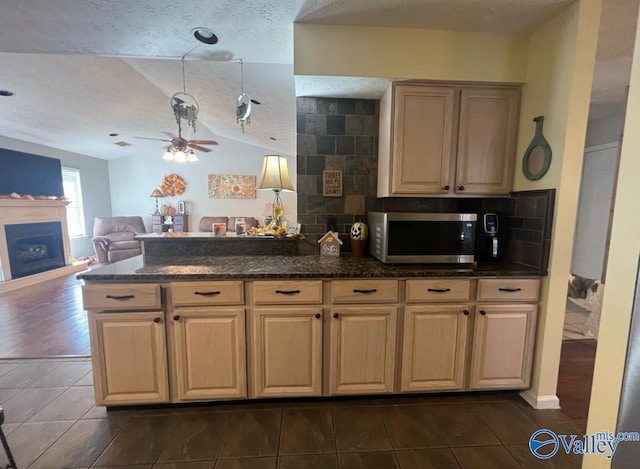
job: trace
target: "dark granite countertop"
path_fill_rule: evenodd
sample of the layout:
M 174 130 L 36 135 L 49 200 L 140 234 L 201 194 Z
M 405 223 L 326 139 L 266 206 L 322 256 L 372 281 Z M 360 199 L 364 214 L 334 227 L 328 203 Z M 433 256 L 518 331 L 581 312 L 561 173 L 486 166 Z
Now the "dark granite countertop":
M 199 257 L 184 257 L 175 263 L 159 265 L 143 265 L 143 256 L 138 256 L 78 274 L 77 278 L 90 281 L 152 281 L 273 278 L 387 278 L 420 277 L 479 277 L 544 276 L 547 272 L 526 266 L 509 264 L 451 265 L 430 264 L 402 265 L 386 265 L 371 257 L 324 257 L 310 255 L 308 256 L 237 256 Z

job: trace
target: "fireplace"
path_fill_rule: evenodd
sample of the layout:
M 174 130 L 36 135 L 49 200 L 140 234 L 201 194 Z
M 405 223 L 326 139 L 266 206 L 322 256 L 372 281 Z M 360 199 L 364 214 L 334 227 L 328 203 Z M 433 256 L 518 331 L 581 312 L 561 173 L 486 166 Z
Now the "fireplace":
M 11 272 L 11 277 L 15 279 L 65 266 L 64 251 L 61 222 L 42 222 L 38 223 L 5 224 L 5 232 Z

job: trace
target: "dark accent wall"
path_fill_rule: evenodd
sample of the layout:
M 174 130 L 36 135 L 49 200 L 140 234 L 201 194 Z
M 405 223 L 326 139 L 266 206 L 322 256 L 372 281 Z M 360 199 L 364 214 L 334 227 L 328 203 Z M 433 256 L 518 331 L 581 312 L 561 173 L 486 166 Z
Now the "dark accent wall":
M 21 195 L 44 196 L 54 196 L 59 197 L 63 195 L 63 189 L 61 169 L 61 163 L 59 159 L 47 157 L 5 149 L 0 149 L 0 167 L 2 174 L 0 181 L 0 194 L 6 195 L 15 192 Z
M 509 221 L 510 230 L 509 234 L 510 246 L 508 260 L 514 263 L 535 267 L 547 271 L 549 261 L 555 198 L 555 189 L 524 191 L 511 193 L 511 197 L 514 202 L 514 211 Z
M 320 98 L 302 97 L 297 99 L 297 186 L 298 222 L 302 224 L 302 231 L 307 237 L 307 250 L 312 250 L 318 240 L 330 226 L 339 232 L 343 245 L 343 251 L 350 251 L 348 231 L 353 222 L 365 219 L 366 212 L 380 209 L 382 203 L 376 198 L 377 182 L 378 100 Z M 324 170 L 343 170 L 343 197 L 323 197 L 322 192 L 322 172 Z
M 316 252 L 317 240 L 331 227 L 337 230 L 343 243 L 342 252 L 350 252 L 349 230 L 352 223 L 359 220 L 366 221 L 366 213 L 370 211 L 427 212 L 466 212 L 478 214 L 478 249 L 483 255 L 481 215 L 488 212 L 498 213 L 500 217 L 500 260 L 526 265 L 546 270 L 548 265 L 555 190 L 513 192 L 510 197 L 488 198 L 417 198 L 399 197 L 377 198 L 378 109 L 380 103 L 376 100 L 302 97 L 297 99 L 297 182 L 298 220 L 307 239 L 299 247 L 299 253 Z M 322 192 L 322 173 L 324 169 L 343 170 L 343 197 L 323 197 Z

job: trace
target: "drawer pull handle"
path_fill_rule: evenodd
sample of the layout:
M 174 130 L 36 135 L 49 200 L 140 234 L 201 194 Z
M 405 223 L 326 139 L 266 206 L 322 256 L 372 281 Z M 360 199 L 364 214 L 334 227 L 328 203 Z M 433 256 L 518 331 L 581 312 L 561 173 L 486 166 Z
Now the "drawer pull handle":
M 508 292 L 516 292 L 521 291 L 521 288 L 498 288 L 499 291 Z
M 470 314 L 469 310 L 463 310 L 463 314 L 466 316 L 468 316 Z
M 155 317 L 153 320 L 154 323 L 159 323 L 161 322 L 161 318 L 159 317 Z
M 276 293 L 286 295 L 293 295 L 298 294 L 302 291 L 298 290 L 275 290 Z
M 340 317 L 338 313 L 334 313 L 333 316 L 333 318 L 338 319 Z
M 315 318 L 319 319 L 323 316 L 319 313 L 316 313 L 315 316 Z
M 375 289 L 354 289 L 353 292 L 356 293 L 368 294 L 377 292 L 377 289 L 373 288 Z
M 195 291 L 194 294 L 204 296 L 213 296 L 217 295 L 221 293 L 220 291 L 206 291 L 202 292 L 200 291 Z
M 107 299 L 120 300 L 126 300 L 135 298 L 135 295 L 113 295 L 107 294 L 106 297 Z
M 480 315 L 484 316 L 486 315 L 486 311 L 482 310 L 479 311 Z
M 449 292 L 452 290 L 449 288 L 441 289 L 437 289 L 429 288 L 428 290 L 429 292 L 444 293 Z
M 180 320 L 180 316 L 178 315 L 174 315 L 173 318 L 174 321 L 178 321 Z

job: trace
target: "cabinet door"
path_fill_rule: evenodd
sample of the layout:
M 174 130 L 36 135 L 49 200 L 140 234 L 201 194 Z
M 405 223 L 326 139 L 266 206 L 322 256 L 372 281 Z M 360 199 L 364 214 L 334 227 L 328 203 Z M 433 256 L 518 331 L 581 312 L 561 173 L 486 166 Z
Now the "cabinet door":
M 360 394 L 393 392 L 396 336 L 397 308 L 386 306 L 350 306 L 331 309 L 330 325 L 330 355 L 329 386 L 331 394 Z
M 223 398 L 242 398 L 247 396 L 246 377 L 245 327 L 245 312 L 243 308 L 201 308 L 176 308 L 168 320 L 168 325 L 171 355 L 174 400 L 207 400 Z
M 421 306 L 406 306 L 404 322 L 401 384 L 401 391 L 454 390 L 463 388 L 463 383 L 469 310 L 467 305 L 419 305 Z
M 490 304 L 478 304 L 473 339 L 473 346 L 470 376 L 470 389 L 511 388 L 520 389 L 529 387 L 530 379 L 537 306 L 529 304 L 498 305 Z
M 93 373 L 97 405 L 121 405 L 155 403 L 164 403 L 169 401 L 164 318 L 164 312 L 90 313 L 89 318 Z
M 282 308 L 257 308 L 252 311 L 252 371 L 254 396 L 260 397 L 313 396 L 320 395 L 322 391 L 321 381 L 322 377 L 322 308 L 280 307 Z
M 463 89 L 461 96 L 460 114 L 456 166 L 456 175 L 454 189 L 457 194 L 506 194 L 510 193 L 517 138 L 519 99 L 519 90 L 511 89 Z
M 446 193 L 450 168 L 455 92 L 454 88 L 404 85 L 396 85 L 394 96 L 394 109 L 392 118 L 393 132 L 391 147 L 391 193 L 411 195 Z

